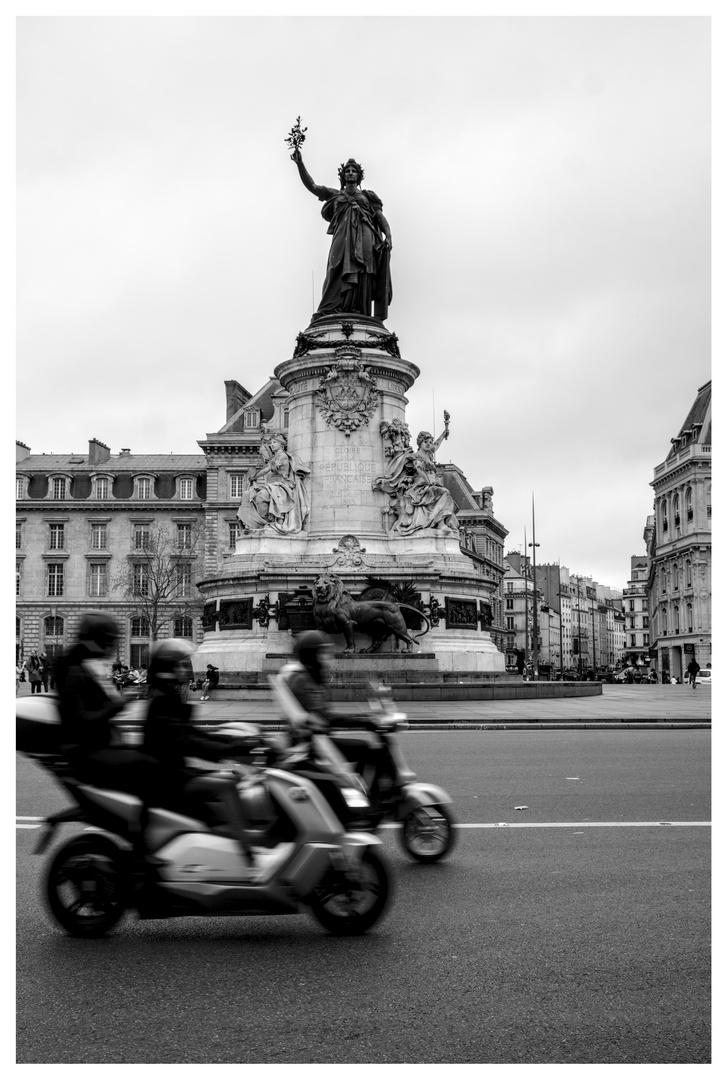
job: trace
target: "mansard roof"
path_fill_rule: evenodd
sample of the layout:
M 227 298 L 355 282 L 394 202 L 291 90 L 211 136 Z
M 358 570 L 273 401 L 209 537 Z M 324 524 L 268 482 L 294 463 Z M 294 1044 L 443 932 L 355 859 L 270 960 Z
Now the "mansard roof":
M 712 383 L 709 381 L 698 389 L 697 395 L 684 421 L 680 430 L 672 440 L 672 446 L 668 455 L 668 459 L 680 450 L 684 437 L 686 441 L 685 445 L 696 444 L 710 446 L 712 433 L 712 396 L 711 391 Z
M 16 472 L 87 472 L 91 471 L 100 473 L 172 471 L 176 473 L 185 472 L 204 472 L 206 468 L 206 460 L 204 454 L 116 454 L 90 465 L 88 454 L 67 454 L 30 454 L 16 464 Z

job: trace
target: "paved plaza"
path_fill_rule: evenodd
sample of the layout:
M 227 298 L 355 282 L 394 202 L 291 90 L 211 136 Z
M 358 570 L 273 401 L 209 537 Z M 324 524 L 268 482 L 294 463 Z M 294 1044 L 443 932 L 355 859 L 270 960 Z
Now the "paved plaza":
M 605 684 L 601 695 L 589 697 L 523 701 L 510 700 L 498 701 L 436 702 L 416 701 L 404 703 L 402 707 L 412 724 L 525 722 L 532 724 L 623 722 L 711 723 L 711 688 L 702 685 L 693 690 L 688 685 L 619 685 Z M 242 720 L 257 723 L 271 723 L 280 719 L 272 701 L 214 700 L 199 703 L 199 694 L 193 694 L 190 700 L 196 704 L 195 719 L 219 722 Z M 128 714 L 130 720 L 142 719 L 146 702 L 130 700 Z M 362 711 L 364 703 L 337 703 L 336 708 L 348 713 Z M 23 696 L 29 695 L 28 685 L 21 684 L 20 691 Z

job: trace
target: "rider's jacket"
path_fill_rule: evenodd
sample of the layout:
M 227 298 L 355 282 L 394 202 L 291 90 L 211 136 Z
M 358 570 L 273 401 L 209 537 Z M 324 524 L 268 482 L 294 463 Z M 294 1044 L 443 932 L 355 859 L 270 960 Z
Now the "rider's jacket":
M 184 759 L 194 757 L 214 762 L 234 754 L 237 748 L 234 742 L 224 737 L 200 732 L 194 728 L 191 721 L 192 706 L 175 695 L 159 694 L 151 699 L 144 729 L 143 752 L 156 759 L 166 775 L 168 782 L 177 779 L 181 784 L 190 776 Z
M 63 752 L 71 762 L 84 754 L 109 747 L 115 743 L 115 735 L 110 720 L 124 708 L 124 701 L 111 699 L 93 673 L 91 655 L 83 644 L 78 644 L 57 662 L 55 676 L 59 699 L 59 710 L 61 718 L 61 740 Z

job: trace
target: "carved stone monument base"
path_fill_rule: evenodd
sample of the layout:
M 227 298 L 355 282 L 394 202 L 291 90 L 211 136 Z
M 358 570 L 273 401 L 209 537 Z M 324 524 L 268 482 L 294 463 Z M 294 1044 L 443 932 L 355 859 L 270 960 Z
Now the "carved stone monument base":
M 262 673 L 268 654 L 290 653 L 292 640 L 285 606 L 324 573 L 338 576 L 352 595 L 361 593 L 373 577 L 414 591 L 432 626 L 419 640 L 415 651 L 434 655 L 431 668 L 440 673 L 504 673 L 506 660 L 493 644 L 487 629 L 489 606 L 497 581 L 461 549 L 459 538 L 451 527 L 419 527 L 405 536 L 393 526 L 410 527 L 414 519 L 403 522 L 400 496 L 375 486 L 375 479 L 392 474 L 392 463 L 403 462 L 406 396 L 420 369 L 400 356 L 397 338 L 374 318 L 335 316 L 318 317 L 298 338 L 293 357 L 274 369 L 285 399 L 287 451 L 308 470 L 303 479 L 308 511 L 301 530 L 283 535 L 270 527 L 245 530 L 219 570 L 198 584 L 205 601 L 206 638 L 196 653 L 195 669 L 212 662 L 224 672 Z M 357 633 L 356 649 L 369 647 L 371 638 Z M 388 641 L 380 654 L 399 662 Z

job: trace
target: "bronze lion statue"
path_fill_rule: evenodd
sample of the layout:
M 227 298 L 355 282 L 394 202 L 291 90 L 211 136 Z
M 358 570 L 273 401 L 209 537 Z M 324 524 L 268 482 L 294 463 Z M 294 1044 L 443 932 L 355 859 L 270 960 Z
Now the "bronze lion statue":
M 378 594 L 376 590 L 365 590 L 358 601 L 345 591 L 341 579 L 334 575 L 325 573 L 317 577 L 312 588 L 314 620 L 318 629 L 326 632 L 343 634 L 346 642 L 345 652 L 353 652 L 355 645 L 355 629 L 368 634 L 372 640 L 371 646 L 361 652 L 376 652 L 391 635 L 395 637 L 398 649 L 400 641 L 404 643 L 410 653 L 421 636 L 429 631 L 430 623 L 425 615 L 409 605 L 365 596 L 368 591 Z M 413 637 L 408 631 L 401 610 L 402 606 L 414 611 L 427 623 L 427 628 Z

